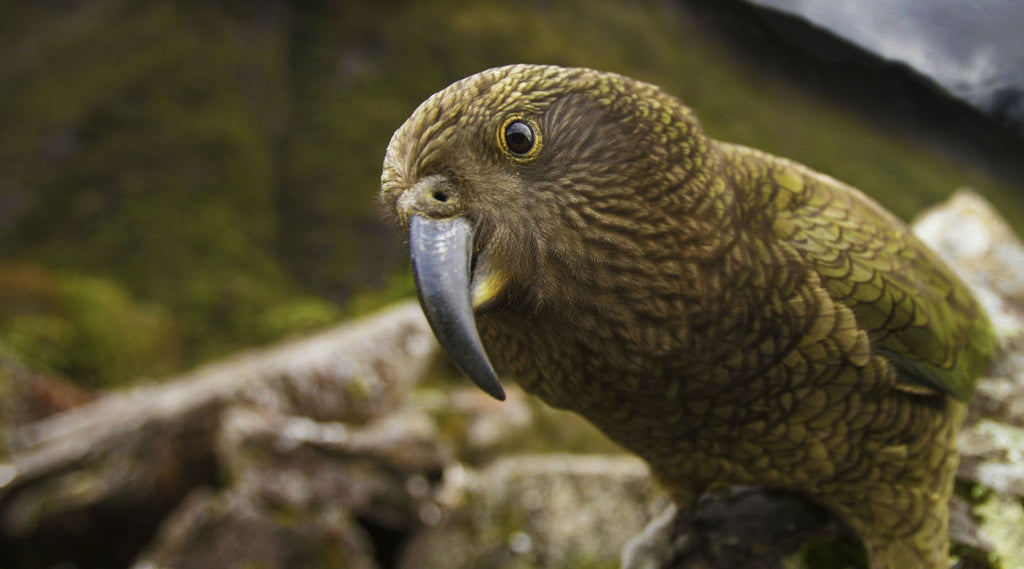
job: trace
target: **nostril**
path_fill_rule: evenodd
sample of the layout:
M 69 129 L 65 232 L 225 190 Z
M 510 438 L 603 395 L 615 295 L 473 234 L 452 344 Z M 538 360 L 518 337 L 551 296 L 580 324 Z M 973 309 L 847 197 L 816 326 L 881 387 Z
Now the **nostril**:
M 432 195 L 433 199 L 439 202 L 443 203 L 447 202 L 449 198 L 447 193 L 442 191 L 434 191 Z

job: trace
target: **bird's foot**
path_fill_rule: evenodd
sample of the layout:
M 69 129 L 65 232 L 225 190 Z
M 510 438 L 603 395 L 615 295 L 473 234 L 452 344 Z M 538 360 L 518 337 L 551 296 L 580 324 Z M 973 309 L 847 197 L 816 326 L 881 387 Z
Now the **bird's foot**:
M 641 533 L 630 540 L 622 550 L 622 569 L 661 569 L 667 566 L 671 560 L 688 547 L 690 540 L 690 533 L 686 531 L 681 531 L 677 520 L 680 516 L 680 510 L 676 505 L 672 504 L 650 522 Z
M 797 553 L 803 546 L 813 543 L 827 543 L 837 539 L 837 559 L 847 559 L 844 542 L 850 538 L 836 518 L 825 510 L 794 495 L 745 487 L 732 487 L 728 491 L 705 494 L 692 510 L 681 511 L 679 507 L 672 505 L 650 522 L 642 533 L 632 539 L 622 551 L 622 569 L 679 569 L 699 567 L 713 569 L 749 569 L 780 568 L 786 565 L 786 558 Z M 855 551 L 861 551 L 854 541 Z

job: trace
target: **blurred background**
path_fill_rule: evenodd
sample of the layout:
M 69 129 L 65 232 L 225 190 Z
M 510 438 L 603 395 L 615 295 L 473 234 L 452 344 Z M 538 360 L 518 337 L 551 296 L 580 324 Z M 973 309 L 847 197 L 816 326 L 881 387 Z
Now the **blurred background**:
M 659 84 L 694 108 L 711 135 L 785 155 L 858 186 L 907 219 L 962 185 L 973 187 L 995 202 L 1016 225 L 1023 221 L 1020 94 L 1021 10 L 1011 2 L 945 2 L 938 17 L 918 9 L 933 2 L 890 0 L 849 4 L 759 0 L 789 13 L 735 1 L 681 0 L 453 1 L 213 1 L 199 4 L 167 0 L 10 1 L 0 11 L 0 357 L 63 376 L 91 390 L 167 374 L 248 346 L 262 344 L 362 313 L 412 292 L 399 237 L 378 221 L 375 206 L 381 160 L 390 135 L 423 99 L 456 79 L 491 66 L 517 62 L 539 62 L 607 69 Z M 1011 53 L 1003 82 L 998 63 L 975 53 Z M 804 15 L 842 35 L 818 29 Z
M 435 1 L 275 0 L 6 0 L 0 4 L 0 436 L 0 459 L 9 453 L 14 429 L 95 398 L 114 388 L 162 379 L 247 348 L 301 336 L 414 295 L 403 238 L 378 220 L 376 204 L 382 158 L 390 136 L 422 100 L 455 80 L 489 67 L 520 62 L 584 66 L 614 71 L 660 85 L 695 109 L 709 135 L 796 159 L 862 189 L 907 220 L 965 186 L 980 192 L 1019 231 L 1024 225 L 1024 9 L 1019 0 L 866 0 L 842 3 L 829 0 L 439 0 Z M 62 566 L 104 567 L 127 563 L 186 491 L 230 479 L 230 459 L 211 466 L 212 425 L 204 426 L 203 473 L 158 477 L 132 500 L 164 495 L 139 535 L 117 534 L 121 550 L 96 552 L 89 563 L 79 561 L 102 523 L 120 524 L 150 507 L 114 505 L 103 518 L 68 515 L 79 550 L 46 554 L 54 529 L 44 524 L 8 539 L 19 544 L 21 566 Z M 0 489 L 32 485 L 32 479 L 0 462 Z M 557 422 L 554 448 L 574 447 L 570 431 Z M 389 527 L 386 521 L 360 517 L 363 526 Z M 166 468 L 193 468 L 173 455 Z M 70 480 L 68 495 L 77 496 L 80 480 Z

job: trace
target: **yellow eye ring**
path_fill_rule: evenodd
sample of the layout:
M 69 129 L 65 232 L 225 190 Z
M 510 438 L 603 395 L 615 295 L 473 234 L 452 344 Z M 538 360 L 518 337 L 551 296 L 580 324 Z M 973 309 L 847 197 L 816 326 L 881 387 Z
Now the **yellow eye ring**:
M 497 137 L 499 144 L 504 152 L 515 161 L 523 163 L 536 158 L 542 148 L 542 140 L 539 129 L 533 120 L 521 115 L 512 115 L 506 119 L 497 132 Z

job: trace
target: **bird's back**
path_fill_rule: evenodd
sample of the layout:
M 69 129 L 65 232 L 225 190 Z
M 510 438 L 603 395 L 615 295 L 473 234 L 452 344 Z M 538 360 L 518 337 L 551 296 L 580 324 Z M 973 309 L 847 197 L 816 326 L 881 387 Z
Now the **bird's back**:
M 752 169 L 763 178 L 763 183 L 742 182 L 736 186 L 752 193 L 747 199 L 760 202 L 772 235 L 794 249 L 819 278 L 832 299 L 852 309 L 859 329 L 867 333 L 874 351 L 891 359 L 901 373 L 899 387 L 911 392 L 946 392 L 967 401 L 995 346 L 990 321 L 963 281 L 926 245 L 916 238 L 907 225 L 858 190 L 792 161 L 741 146 L 721 144 L 727 160 L 760 165 Z

